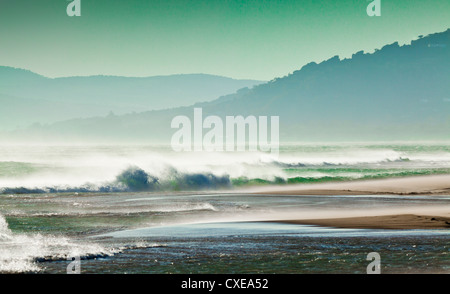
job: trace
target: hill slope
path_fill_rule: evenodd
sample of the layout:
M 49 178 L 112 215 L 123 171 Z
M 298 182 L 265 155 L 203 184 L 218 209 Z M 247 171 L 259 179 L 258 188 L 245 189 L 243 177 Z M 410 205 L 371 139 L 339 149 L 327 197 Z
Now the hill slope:
M 400 46 L 396 43 L 387 45 L 373 53 L 358 52 L 349 59 L 340 60 L 337 56 L 318 64 L 311 63 L 289 75 L 249 89 L 245 89 L 210 102 L 194 105 L 203 108 L 204 116 L 211 114 L 222 116 L 251 115 L 276 115 L 280 117 L 280 135 L 282 141 L 345 140 L 450 139 L 450 29 L 444 32 L 434 34 L 412 41 L 410 45 Z M 99 140 L 159 141 L 169 143 L 174 130 L 170 129 L 170 123 L 173 117 L 179 115 L 192 115 L 194 106 L 161 111 L 150 111 L 137 114 L 61 122 L 47 127 L 28 130 L 33 134 L 46 137 L 59 136 L 64 139 L 75 138 L 87 138 Z
M 50 79 L 26 70 L 7 67 L 0 67 L 0 119 L 0 126 L 4 129 L 10 129 L 19 126 L 25 126 L 32 123 L 48 123 L 75 118 L 83 118 L 106 115 L 111 111 L 117 114 L 122 114 L 190 105 L 202 101 L 210 101 L 222 95 L 233 93 L 237 90 L 246 87 L 251 87 L 262 82 L 250 80 L 236 80 L 229 78 L 211 75 L 199 74 L 160 76 L 141 78 L 106 76 L 73 77 Z

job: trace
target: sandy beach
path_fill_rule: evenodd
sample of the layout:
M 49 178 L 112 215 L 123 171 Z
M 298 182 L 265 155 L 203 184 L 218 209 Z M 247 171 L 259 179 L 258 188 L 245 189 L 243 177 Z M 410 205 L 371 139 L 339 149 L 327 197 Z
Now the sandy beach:
M 313 184 L 304 184 L 284 186 L 274 186 L 262 188 L 256 188 L 251 191 L 252 193 L 263 194 L 298 195 L 362 195 L 383 194 L 406 195 L 450 195 L 450 175 L 433 175 L 431 176 L 421 176 L 398 178 L 380 179 L 374 180 L 338 182 Z
M 407 214 L 399 214 L 397 215 L 386 215 L 362 217 L 339 218 L 304 220 L 285 220 L 279 222 L 297 224 L 315 225 L 329 227 L 346 228 L 369 229 L 450 229 L 450 217 Z
M 273 187 L 261 189 L 253 189 L 252 193 L 276 195 L 383 195 L 450 195 L 450 175 L 435 175 L 431 176 L 424 176 L 374 180 L 318 184 L 294 185 L 286 187 Z M 372 216 L 340 217 L 313 219 L 302 219 L 278 220 L 281 222 L 343 228 L 382 229 L 450 229 L 450 208 L 447 212 L 445 209 L 435 213 L 428 211 L 413 214 L 401 212 L 387 215 L 383 214 Z

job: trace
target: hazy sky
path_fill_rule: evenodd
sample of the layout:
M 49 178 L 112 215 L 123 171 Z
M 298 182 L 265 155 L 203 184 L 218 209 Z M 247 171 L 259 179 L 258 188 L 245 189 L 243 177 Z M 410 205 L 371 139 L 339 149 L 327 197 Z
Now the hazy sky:
M 372 51 L 394 41 L 404 43 L 423 35 L 443 31 L 450 27 L 450 0 L 381 0 L 381 17 L 369 17 L 366 13 L 366 8 L 370 1 L 364 0 L 188 0 L 81 0 L 81 17 L 70 17 L 65 13 L 69 0 L 0 0 L 0 65 L 24 68 L 51 77 L 98 74 L 132 76 L 147 76 L 186 73 L 205 73 L 231 77 L 269 80 L 289 73 L 312 61 L 320 62 L 333 56 L 349 57 L 359 50 Z

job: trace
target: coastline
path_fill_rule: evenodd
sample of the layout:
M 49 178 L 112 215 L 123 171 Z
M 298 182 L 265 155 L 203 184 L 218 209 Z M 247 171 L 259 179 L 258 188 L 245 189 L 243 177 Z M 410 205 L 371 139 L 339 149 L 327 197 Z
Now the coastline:
M 252 189 L 251 194 L 284 195 L 325 195 L 329 196 L 336 195 L 424 195 L 450 195 L 450 175 L 432 175 L 430 176 L 422 176 L 384 179 L 331 183 L 308 184 L 302 185 L 295 185 L 287 187 L 269 187 Z M 448 212 L 434 213 L 403 213 L 384 215 L 347 217 L 308 219 L 273 220 L 277 222 L 294 224 L 315 225 L 329 227 L 363 229 L 450 229 L 450 207 Z
M 397 214 L 393 215 L 384 215 L 376 216 L 358 217 L 340 218 L 318 219 L 282 220 L 276 222 L 294 224 L 313 225 L 327 227 L 361 229 L 409 229 L 450 229 L 450 217 L 440 216 L 433 216 L 409 214 Z
M 337 182 L 310 184 L 297 184 L 285 186 L 275 186 L 254 188 L 248 191 L 249 193 L 256 194 L 287 195 L 380 195 L 378 194 L 387 195 L 450 195 L 450 174 L 440 175 L 418 176 L 368 180 L 358 180 L 342 182 Z

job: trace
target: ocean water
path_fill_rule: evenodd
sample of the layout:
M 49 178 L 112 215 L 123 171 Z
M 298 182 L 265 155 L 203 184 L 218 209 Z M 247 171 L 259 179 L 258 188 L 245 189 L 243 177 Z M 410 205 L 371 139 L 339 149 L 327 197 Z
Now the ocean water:
M 281 145 L 279 155 L 259 152 L 174 152 L 169 146 L 131 146 L 85 145 L 67 146 L 23 145 L 19 146 L 0 145 L 0 193 L 7 194 L 61 192 L 108 192 L 141 191 L 186 191 L 204 189 L 214 190 L 246 187 L 251 185 L 306 183 L 353 180 L 450 173 L 450 145 L 441 143 L 379 144 L 345 144 L 323 145 L 312 144 L 296 145 Z
M 450 149 L 443 144 L 413 145 L 342 145 L 283 145 L 279 157 L 261 153 L 248 154 L 232 153 L 215 154 L 175 153 L 161 146 L 1 146 L 0 154 L 0 273 L 65 273 L 73 258 L 80 257 L 81 273 L 366 273 L 368 252 L 379 252 L 383 273 L 450 273 L 450 230 L 376 230 L 342 229 L 280 223 L 279 220 L 371 215 L 395 213 L 450 212 L 450 196 L 413 195 L 289 196 L 246 194 L 238 190 L 255 185 L 351 180 L 411 175 L 449 173 Z
M 81 273 L 343 273 L 365 273 L 367 265 L 366 257 L 369 252 L 378 252 L 382 258 L 382 271 L 388 273 L 450 273 L 450 230 L 381 230 L 341 229 L 280 223 L 275 220 L 299 218 L 369 215 L 381 212 L 387 213 L 395 207 L 401 207 L 406 214 L 425 210 L 450 211 L 450 196 L 307 196 L 252 195 L 229 193 L 153 193 L 145 192 L 121 193 L 93 193 L 77 194 L 73 193 L 5 195 L 0 195 L 0 272 L 65 273 L 72 257 L 81 257 Z

